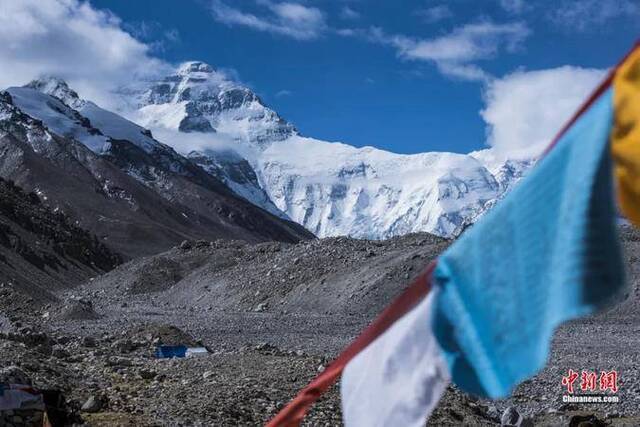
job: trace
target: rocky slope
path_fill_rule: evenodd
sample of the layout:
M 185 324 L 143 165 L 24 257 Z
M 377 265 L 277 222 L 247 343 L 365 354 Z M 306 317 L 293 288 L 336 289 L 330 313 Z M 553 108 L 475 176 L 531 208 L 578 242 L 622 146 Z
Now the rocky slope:
M 212 238 L 229 237 L 255 241 L 274 240 L 295 241 L 313 236 L 300 226 L 272 215 L 239 197 L 218 179 L 169 147 L 156 141 L 148 131 L 113 113 L 104 110 L 90 102 L 82 100 L 62 82 L 51 80 L 46 84 L 37 81 L 25 88 L 10 88 L 0 99 L 0 176 L 12 179 L 29 191 L 36 191 L 49 204 L 78 220 L 81 225 L 97 234 L 106 243 L 128 257 L 158 252 L 186 238 L 205 237 Z M 46 94 L 41 89 L 58 94 L 61 98 Z
M 204 63 L 188 62 L 178 67 L 174 73 L 158 81 L 140 82 L 119 92 L 123 99 L 123 112 L 136 122 L 150 129 L 180 152 L 187 153 L 203 167 L 215 162 L 217 175 L 239 194 L 256 204 L 273 212 L 273 205 L 287 216 L 321 237 L 343 235 L 361 238 L 385 238 L 411 232 L 425 231 L 444 236 L 454 236 L 485 209 L 485 204 L 497 199 L 520 178 L 530 163 L 500 158 L 489 150 L 465 155 L 449 153 L 427 153 L 412 155 L 400 155 L 369 147 L 359 148 L 300 136 L 294 127 L 269 108 L 250 90 Z M 226 165 L 219 153 L 233 151 L 253 168 L 258 181 L 239 179 L 233 175 L 236 160 Z
M 123 261 L 118 254 L 112 252 L 93 235 L 75 225 L 71 219 L 59 211 L 55 212 L 46 207 L 35 193 L 26 193 L 12 182 L 0 178 L 0 286 L 3 292 L 1 307 L 9 303 L 6 292 L 13 290 L 38 300 L 53 300 L 55 291 L 71 287 L 110 270 Z
M 266 243 L 251 245 L 236 241 L 188 241 L 162 254 L 134 260 L 71 291 L 56 292 L 61 302 L 6 310 L 0 317 L 0 366 L 14 365 L 39 388 L 61 389 L 79 416 L 93 425 L 260 425 L 270 418 L 373 319 L 433 257 L 445 249 L 450 242 L 424 233 L 383 241 L 366 241 L 332 237 L 298 244 Z M 621 229 L 630 288 L 625 302 L 597 316 L 565 324 L 557 331 L 548 365 L 540 374 L 520 386 L 509 400 L 481 401 L 450 388 L 431 419 L 429 425 L 499 425 L 500 415 L 511 406 L 538 425 L 576 425 L 591 418 L 591 425 L 631 426 L 639 424 L 640 382 L 637 371 L 640 319 L 638 301 L 640 297 L 638 252 L 640 236 L 636 230 Z M 563 404 L 561 378 L 570 369 L 618 370 L 620 404 Z M 341 425 L 338 388 L 334 387 L 314 408 L 304 425 Z M 176 360 L 157 360 L 152 355 L 157 343 L 194 345 L 199 340 L 212 351 L 206 356 Z M 90 398 L 100 404 L 86 412 L 78 410 Z M 85 301 L 85 311 L 73 310 L 78 301 Z

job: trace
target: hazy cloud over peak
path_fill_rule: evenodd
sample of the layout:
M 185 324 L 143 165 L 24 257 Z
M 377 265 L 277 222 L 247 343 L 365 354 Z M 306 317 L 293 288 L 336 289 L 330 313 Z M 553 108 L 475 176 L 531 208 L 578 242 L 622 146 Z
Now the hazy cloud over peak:
M 262 31 L 289 37 L 300 40 L 308 40 L 317 38 L 327 28 L 323 12 L 317 8 L 293 2 L 274 2 L 266 0 L 261 0 L 257 2 L 264 9 L 264 13 L 259 15 L 246 12 L 231 6 L 220 0 L 211 0 L 210 9 L 215 20 L 230 26 L 243 26 L 258 31 Z
M 20 85 L 42 75 L 54 75 L 66 79 L 84 96 L 106 103 L 105 92 L 122 82 L 128 81 L 133 77 L 159 72 L 166 68 L 167 64 L 151 56 L 149 45 L 140 42 L 123 29 L 120 19 L 108 12 L 96 10 L 88 3 L 82 3 L 76 0 L 0 0 L 0 40 L 0 61 L 3 65 L 0 71 L 0 87 L 4 88 L 11 85 Z
M 433 62 L 443 74 L 467 80 L 485 80 L 489 77 L 476 62 L 493 57 L 501 50 L 512 52 L 519 48 L 530 32 L 527 26 L 520 22 L 505 24 L 496 24 L 489 21 L 463 25 L 444 35 L 427 39 L 416 38 L 403 35 L 389 35 L 379 28 L 372 28 L 369 33 L 369 37 L 373 40 L 394 47 L 401 58 L 409 60 L 417 60 Z

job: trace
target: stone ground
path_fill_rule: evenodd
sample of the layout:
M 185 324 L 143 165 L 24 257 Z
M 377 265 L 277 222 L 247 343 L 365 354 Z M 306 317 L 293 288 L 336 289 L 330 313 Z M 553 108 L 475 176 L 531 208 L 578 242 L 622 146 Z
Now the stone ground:
M 238 241 L 188 242 L 161 255 L 135 260 L 68 292 L 57 292 L 58 301 L 40 305 L 5 285 L 0 292 L 0 380 L 9 375 L 25 375 L 37 388 L 63 390 L 75 422 L 98 425 L 263 425 L 335 356 L 432 259 L 447 246 L 448 242 L 423 233 L 382 242 L 359 241 L 345 238 L 326 239 L 294 245 L 276 244 L 247 245 Z M 640 425 L 640 376 L 639 372 L 640 322 L 638 311 L 638 234 L 623 229 L 630 285 L 628 299 L 611 311 L 563 326 L 556 334 L 548 365 L 539 375 L 520 386 L 509 400 L 479 401 L 450 387 L 428 424 L 433 425 L 499 425 L 502 412 L 512 406 L 536 425 Z M 569 370 L 618 370 L 620 402 L 614 405 L 563 404 L 561 377 Z M 341 425 L 339 394 L 335 386 L 313 409 L 305 421 L 306 425 Z M 158 360 L 152 356 L 156 343 L 204 344 L 211 354 L 187 359 Z

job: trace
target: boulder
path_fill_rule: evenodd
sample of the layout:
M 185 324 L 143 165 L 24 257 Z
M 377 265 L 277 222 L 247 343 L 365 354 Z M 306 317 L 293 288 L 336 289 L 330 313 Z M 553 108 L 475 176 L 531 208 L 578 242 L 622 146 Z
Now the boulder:
M 100 396 L 92 395 L 88 397 L 88 398 L 81 407 L 81 411 L 89 413 L 94 413 L 98 412 L 103 408 L 104 404 L 103 400 Z

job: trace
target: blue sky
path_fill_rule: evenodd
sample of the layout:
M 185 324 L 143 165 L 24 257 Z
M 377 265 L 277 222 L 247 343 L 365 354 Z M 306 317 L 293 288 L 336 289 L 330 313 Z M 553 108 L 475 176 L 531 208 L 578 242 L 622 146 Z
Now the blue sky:
M 76 8 L 90 8 L 104 26 L 120 28 L 135 38 L 130 51 L 123 50 L 129 57 L 142 50 L 145 56 L 173 63 L 197 59 L 223 69 L 251 87 L 271 106 L 306 135 L 328 140 L 337 140 L 359 146 L 369 145 L 405 153 L 439 150 L 466 152 L 484 147 L 487 137 L 487 121 L 479 112 L 487 107 L 487 96 L 495 84 L 516 71 L 546 70 L 568 65 L 578 68 L 604 69 L 613 65 L 630 48 L 639 33 L 640 11 L 636 2 L 624 0 L 563 0 L 526 2 L 522 0 L 378 1 L 354 0 L 93 0 L 89 5 L 73 0 L 63 0 Z M 106 8 L 111 12 L 107 15 L 100 15 Z

